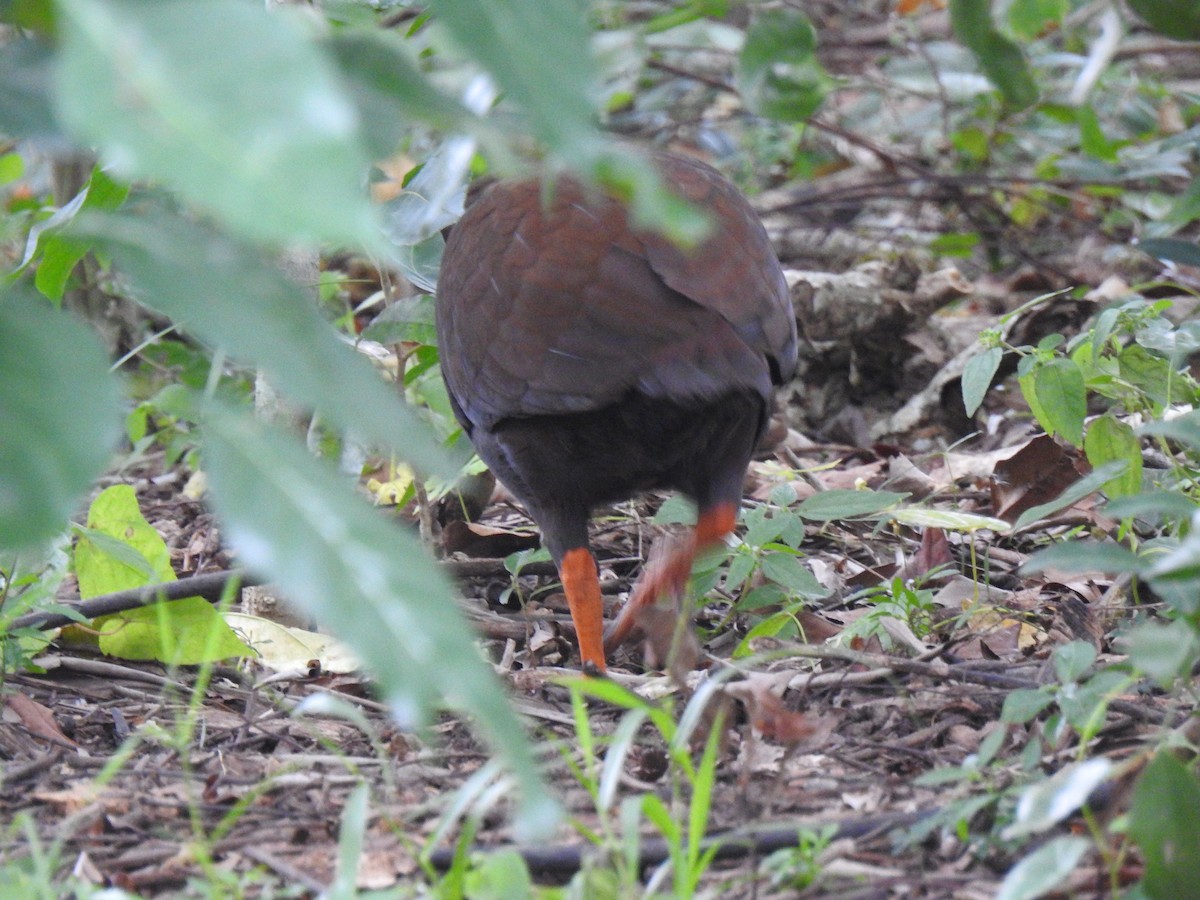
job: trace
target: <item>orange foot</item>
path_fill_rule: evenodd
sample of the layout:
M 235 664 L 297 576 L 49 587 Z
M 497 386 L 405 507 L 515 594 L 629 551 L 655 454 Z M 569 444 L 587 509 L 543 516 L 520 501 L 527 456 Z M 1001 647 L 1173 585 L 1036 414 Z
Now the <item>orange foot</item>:
M 733 530 L 736 520 L 736 508 L 731 504 L 721 504 L 701 512 L 694 533 L 680 545 L 670 549 L 666 555 L 648 565 L 630 598 L 604 636 L 604 650 L 607 655 L 627 641 L 660 597 L 682 597 L 689 579 L 693 562 L 697 554 L 719 542 Z

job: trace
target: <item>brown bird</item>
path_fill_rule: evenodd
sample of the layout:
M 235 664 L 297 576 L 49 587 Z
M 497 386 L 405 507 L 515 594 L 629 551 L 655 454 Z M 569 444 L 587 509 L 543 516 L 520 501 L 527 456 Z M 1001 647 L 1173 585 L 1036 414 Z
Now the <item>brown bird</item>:
M 773 387 L 789 380 L 796 365 L 796 322 L 783 274 L 764 229 L 746 199 L 713 168 L 689 158 L 657 153 L 651 161 L 670 188 L 712 218 L 712 231 L 698 246 L 683 250 L 662 235 L 632 226 L 625 205 L 563 176 L 547 186 L 535 179 L 495 183 L 481 192 L 449 235 L 441 268 L 436 310 L 442 370 L 456 416 L 479 455 L 535 519 L 560 573 L 585 667 L 605 671 L 605 653 L 628 636 L 636 607 L 685 586 L 695 553 L 724 539 L 734 528 L 750 456 L 768 421 Z M 699 508 L 695 531 L 650 580 L 643 579 L 605 642 L 597 566 L 587 540 L 591 508 L 655 488 L 680 490 Z

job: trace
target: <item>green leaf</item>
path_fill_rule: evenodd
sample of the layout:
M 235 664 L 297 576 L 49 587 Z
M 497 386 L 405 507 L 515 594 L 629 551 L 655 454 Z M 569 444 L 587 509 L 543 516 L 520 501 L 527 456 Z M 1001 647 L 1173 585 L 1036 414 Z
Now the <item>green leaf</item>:
M 360 144 L 356 109 L 335 79 L 333 67 L 313 43 L 301 19 L 238 0 L 175 0 L 165 3 L 136 0 L 63 0 L 57 94 L 63 120 L 81 141 L 95 145 L 126 177 L 165 181 L 194 203 L 219 214 L 228 224 L 250 236 L 283 242 L 307 239 L 365 246 L 379 245 L 370 207 L 361 185 L 367 158 Z
M 759 13 L 748 31 L 738 61 L 737 76 L 738 88 L 746 105 L 756 114 L 781 121 L 798 122 L 808 119 L 820 106 L 833 83 L 816 57 L 816 33 L 809 19 L 798 12 L 778 10 Z
M 1082 152 L 1105 162 L 1116 163 L 1118 143 L 1108 140 L 1103 131 L 1095 111 L 1089 106 L 1082 106 L 1077 109 L 1076 113 L 1080 131 L 1080 140 Z
M 1033 719 L 1051 705 L 1054 701 L 1054 697 L 1046 691 L 1027 689 L 1019 689 L 1011 692 L 1005 697 L 1001 717 L 1001 721 L 1008 724 L 1025 724 Z
M 89 509 L 87 529 L 80 532 L 74 551 L 74 568 L 78 578 L 81 597 L 87 598 L 151 584 L 175 582 L 169 551 L 163 539 L 141 514 L 134 489 L 128 485 L 114 485 L 99 493 Z M 185 665 L 251 655 L 252 651 L 240 641 L 209 602 L 199 596 L 133 609 L 95 620 L 101 652 L 124 659 L 153 660 Z
M 129 278 L 139 300 L 169 316 L 182 327 L 241 360 L 257 364 L 294 399 L 319 411 L 324 421 L 354 434 L 361 440 L 389 445 L 424 473 L 450 478 L 456 473 L 430 431 L 361 356 L 339 339 L 302 292 L 251 248 L 182 218 L 145 208 L 137 214 L 92 214 L 80 217 L 70 230 L 104 250 Z
M 542 783 L 526 735 L 509 708 L 503 691 L 474 646 L 473 634 L 455 608 L 454 590 L 412 533 L 393 525 L 358 498 L 336 473 L 311 456 L 298 443 L 250 418 L 213 406 L 206 415 L 206 453 L 214 506 L 225 524 L 225 534 L 250 571 L 269 577 L 296 606 L 337 631 L 372 671 L 399 721 L 409 726 L 427 721 L 433 704 L 440 698 L 472 715 L 478 728 L 510 765 L 521 786 L 520 826 L 528 832 L 543 833 L 557 820 L 558 808 Z
M 1189 41 L 1200 40 L 1200 5 L 1193 0 L 1129 0 L 1129 5 L 1132 10 L 1154 29 L 1167 36 L 1178 40 Z
M 1087 838 L 1065 835 L 1052 839 L 1019 861 L 1006 875 L 996 895 L 996 900 L 1035 900 L 1045 895 L 1063 882 L 1072 874 L 1092 844 Z
M 1009 6 L 1007 12 L 1007 21 L 1015 37 L 1022 40 L 1032 40 L 1042 35 L 1048 28 L 1059 26 L 1070 8 L 1069 0 L 1015 0 Z
M 392 153 L 417 118 L 444 131 L 456 131 L 479 126 L 463 106 L 439 91 L 418 69 L 403 45 L 391 32 L 338 31 L 326 39 L 325 46 L 336 61 L 338 76 L 346 82 L 351 97 L 357 106 L 367 148 L 372 158 L 382 158 Z
M 1145 622 L 1132 628 L 1127 635 L 1128 655 L 1130 663 L 1143 673 L 1152 678 L 1165 690 L 1175 679 L 1188 674 L 1200 654 L 1200 641 L 1193 626 L 1181 619 L 1164 624 L 1153 622 Z
M 35 285 L 42 294 L 55 301 L 62 299 L 69 277 L 77 264 L 87 253 L 88 247 L 77 240 L 72 240 L 57 233 L 57 229 L 43 229 L 39 235 L 42 258 L 38 264 L 35 276 Z M 97 165 L 82 191 L 82 204 L 71 203 L 72 215 L 58 220 L 55 225 L 65 225 L 73 218 L 75 213 L 85 210 L 113 210 L 119 208 L 128 195 L 130 186 L 112 179 Z
M 803 564 L 798 558 L 788 553 L 776 552 L 764 555 L 762 562 L 762 572 L 765 577 L 786 589 L 791 594 L 806 599 L 819 599 L 828 596 L 830 592 Z
M 1123 348 L 1118 357 L 1119 370 L 1121 378 L 1141 391 L 1158 405 L 1165 406 L 1173 402 L 1184 400 L 1182 389 L 1184 385 L 1181 378 L 1172 368 L 1166 359 L 1149 351 L 1141 345 L 1134 343 Z
M 947 234 L 940 235 L 929 242 L 930 251 L 945 256 L 967 257 L 971 255 L 979 244 L 981 239 L 979 234 L 974 232 Z
M 889 509 L 909 496 L 908 494 L 880 491 L 838 489 L 817 493 L 803 501 L 796 507 L 795 512 L 806 519 L 818 521 L 830 521 L 874 515 Z
M 1046 418 L 1043 422 L 1039 417 L 1039 422 L 1050 435 L 1059 435 L 1077 447 L 1082 445 L 1083 425 L 1087 410 L 1085 384 L 1082 371 L 1076 363 L 1067 358 L 1056 358 L 1035 369 L 1033 375 L 1034 392 Z
M 1123 519 L 1135 516 L 1156 516 L 1179 522 L 1186 521 L 1200 509 L 1196 503 L 1179 492 L 1164 490 L 1160 491 L 1145 491 L 1109 502 L 1103 511 L 1112 518 Z
M 1194 450 L 1200 450 L 1200 410 L 1194 410 L 1168 420 L 1160 420 L 1149 422 L 1138 429 L 1138 433 L 1143 435 L 1162 436 L 1181 443 Z
M 466 896 L 480 900 L 506 900 L 510 898 L 536 896 L 528 867 L 523 857 L 515 849 L 481 854 L 465 875 L 464 884 Z
M 1200 807 L 1200 787 L 1194 773 L 1169 750 L 1161 750 L 1144 770 L 1135 787 L 1129 817 L 1129 832 L 1141 849 L 1145 867 L 1142 885 L 1147 895 L 1153 898 L 1181 898 L 1195 895 L 1196 873 L 1200 871 L 1200 843 L 1196 838 L 1196 812 Z
M 121 433 L 121 407 L 115 379 L 109 374 L 107 360 L 94 335 L 74 320 L 19 290 L 0 295 L 0 438 L 0 546 L 13 549 L 35 545 L 62 531 L 87 488 L 108 462 Z
M 1114 765 L 1106 758 L 1097 758 L 1067 765 L 1049 778 L 1035 783 L 1021 793 L 1015 812 L 1015 822 L 1001 833 L 1004 840 L 1011 840 L 1043 832 L 1053 827 L 1077 811 L 1087 800 L 1094 790 L 1108 778 Z
M 981 404 L 998 369 L 1003 356 L 1003 350 L 999 347 L 990 347 L 969 359 L 965 365 L 961 381 L 962 394 L 967 416 L 973 416 Z
M 484 4 L 473 0 L 437 0 L 432 6 L 438 20 L 470 55 L 490 72 L 504 96 L 522 107 L 530 118 L 533 132 L 559 154 L 589 156 L 595 151 L 592 94 L 595 83 L 595 68 L 586 17 L 576 0 L 489 0 Z M 531 40 L 536 41 L 536 51 L 531 53 Z
M 1033 574 L 1056 568 L 1065 572 L 1093 573 L 1098 572 L 1113 574 L 1124 573 L 1138 573 L 1146 567 L 1141 558 L 1125 547 L 1110 543 L 1095 543 L 1072 540 L 1057 544 L 1035 553 L 1019 570 L 1024 575 Z
M 1096 660 L 1096 649 L 1088 642 L 1077 640 L 1061 646 L 1055 650 L 1052 658 L 1056 673 L 1060 683 L 1065 684 L 1079 681 Z
M 948 530 L 970 532 L 986 529 L 1007 534 L 1012 528 L 1008 522 L 997 518 L 952 510 L 935 509 L 923 507 L 905 507 L 890 511 L 889 515 L 892 520 L 914 527 L 940 528 Z
M 973 54 L 987 78 L 998 88 L 1008 104 L 1017 109 L 1023 109 L 1038 101 L 1038 90 L 1025 58 L 1019 46 L 1002 35 L 996 28 L 991 16 L 991 0 L 950 0 L 951 25 L 956 36 Z
M 1119 497 L 1137 494 L 1141 488 L 1143 467 L 1140 443 L 1132 427 L 1110 415 L 1105 415 L 1090 423 L 1084 443 L 1084 449 L 1089 463 L 1096 468 L 1113 461 L 1123 461 L 1128 465 L 1121 475 L 1105 483 L 1101 489 L 1110 497 Z
M 13 138 L 62 138 L 52 105 L 51 76 L 53 57 L 49 47 L 42 42 L 26 39 L 19 39 L 13 34 L 0 48 L 0 83 L 5 87 L 0 93 L 0 133 Z

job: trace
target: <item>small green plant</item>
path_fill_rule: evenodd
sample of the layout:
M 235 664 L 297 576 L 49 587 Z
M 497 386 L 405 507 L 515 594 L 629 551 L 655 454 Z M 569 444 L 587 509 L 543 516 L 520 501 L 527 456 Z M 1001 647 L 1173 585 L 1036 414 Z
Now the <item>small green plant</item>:
M 906 625 L 918 639 L 924 640 L 932 634 L 938 607 L 933 601 L 934 590 L 921 586 L 921 582 L 911 582 L 897 576 L 889 582 L 869 588 L 850 598 L 847 602 L 860 600 L 870 604 L 871 609 L 843 632 L 842 639 L 878 637 L 887 649 L 893 642 L 885 624 L 888 619 L 898 620 Z
M 831 843 L 837 832 L 836 826 L 828 825 L 818 830 L 802 829 L 798 830 L 796 846 L 775 851 L 762 860 L 762 868 L 767 874 L 772 887 L 803 890 L 814 885 L 819 881 L 822 870 L 822 853 Z

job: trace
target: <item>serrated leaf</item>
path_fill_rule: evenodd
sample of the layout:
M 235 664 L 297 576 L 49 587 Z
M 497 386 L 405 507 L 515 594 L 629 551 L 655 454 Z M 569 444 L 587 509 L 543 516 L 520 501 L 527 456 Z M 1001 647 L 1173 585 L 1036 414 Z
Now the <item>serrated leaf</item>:
M 525 734 L 508 706 L 505 695 L 475 647 L 471 631 L 456 610 L 452 587 L 412 534 L 394 526 L 358 498 L 335 472 L 308 454 L 298 443 L 250 418 L 213 405 L 206 414 L 206 456 L 214 506 L 221 517 L 229 540 L 250 570 L 270 578 L 295 605 L 332 629 L 352 647 L 373 673 L 399 721 L 411 725 L 428 721 L 433 705 L 441 699 L 472 714 L 478 728 L 511 767 L 522 787 L 520 824 L 528 831 L 542 833 L 557 819 L 558 808 L 541 781 Z
M 57 94 L 61 118 L 82 142 L 95 145 L 126 177 L 164 181 L 200 207 L 214 211 L 243 234 L 282 243 L 306 239 L 369 247 L 379 245 L 371 209 L 361 185 L 368 159 L 360 144 L 356 109 L 335 78 L 334 70 L 298 18 L 237 0 L 174 0 L 168 4 L 135 0 L 62 0 Z
M 998 369 L 1003 356 L 1003 350 L 998 347 L 990 347 L 969 359 L 965 365 L 961 381 L 962 394 L 967 416 L 973 416 L 981 404 Z
M 1038 101 L 1037 87 L 1021 48 L 998 31 L 991 17 L 991 3 L 987 0 L 950 0 L 951 23 L 956 36 L 972 53 L 986 76 L 1000 91 L 1009 105 L 1017 109 L 1023 109 Z
M 1087 412 L 1085 383 L 1082 372 L 1076 363 L 1067 358 L 1056 358 L 1034 370 L 1033 377 L 1034 390 L 1046 420 L 1043 424 L 1048 434 L 1061 436 L 1075 446 L 1082 446 L 1084 420 Z
M 833 83 L 816 57 L 816 32 L 808 18 L 791 10 L 760 12 L 749 28 L 738 60 L 737 77 L 739 90 L 744 102 L 756 114 L 781 121 L 794 122 L 804 121 L 818 110 Z
M 1173 898 L 1194 896 L 1196 872 L 1200 872 L 1200 844 L 1196 839 L 1196 810 L 1200 808 L 1200 788 L 1195 775 L 1169 750 L 1161 750 L 1144 770 L 1135 787 L 1129 817 L 1129 832 L 1142 851 L 1145 867 L 1142 886 L 1148 896 L 1154 898 Z
M 387 445 L 423 472 L 451 478 L 455 471 L 427 426 L 401 402 L 361 355 L 339 339 L 299 289 L 280 274 L 253 249 L 191 221 L 147 208 L 135 215 L 94 213 L 79 217 L 70 230 L 103 249 L 131 281 L 137 299 L 169 316 L 182 327 L 239 359 L 256 364 L 292 398 L 319 411 L 326 422 L 351 433 L 361 440 Z
M 1121 475 L 1105 483 L 1101 488 L 1109 497 L 1118 497 L 1136 494 L 1141 489 L 1143 464 L 1140 443 L 1131 426 L 1105 414 L 1089 424 L 1084 443 L 1084 450 L 1090 464 L 1096 468 L 1113 461 L 1123 461 L 1128 465 Z
M 872 515 L 885 511 L 907 498 L 908 494 L 880 491 L 862 491 L 847 489 L 839 489 L 817 493 L 800 503 L 794 512 L 806 519 L 817 521 L 831 521 Z
M 107 360 L 94 335 L 73 319 L 19 290 L 0 294 L 0 428 L 0 546 L 13 549 L 33 546 L 63 530 L 85 491 L 107 463 L 121 435 L 121 406 L 115 379 L 109 374 Z

